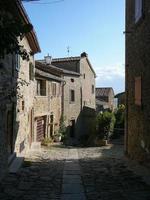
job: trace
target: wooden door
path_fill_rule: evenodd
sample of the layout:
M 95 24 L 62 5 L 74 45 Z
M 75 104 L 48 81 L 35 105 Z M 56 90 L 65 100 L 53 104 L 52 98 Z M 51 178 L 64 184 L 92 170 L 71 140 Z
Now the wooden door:
M 37 133 L 37 137 L 36 137 L 38 142 L 42 141 L 44 139 L 45 135 L 45 121 L 46 121 L 44 116 L 40 117 L 38 117 L 37 120 L 37 125 L 36 129 Z

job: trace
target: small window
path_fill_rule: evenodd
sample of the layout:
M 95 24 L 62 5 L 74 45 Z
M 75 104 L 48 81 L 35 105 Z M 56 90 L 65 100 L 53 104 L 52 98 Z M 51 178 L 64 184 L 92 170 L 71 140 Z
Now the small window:
M 22 103 L 21 107 L 22 105 L 22 111 L 24 111 L 25 105 L 25 103 L 23 99 Z
M 51 85 L 52 89 L 52 96 L 56 96 L 56 83 L 52 83 Z
M 20 56 L 21 55 L 17 54 L 15 56 L 15 64 L 16 70 L 18 70 L 19 72 L 20 66 Z
M 85 74 L 84 72 L 83 77 L 85 80 Z
M 94 94 L 94 85 L 92 85 L 92 94 Z
M 135 77 L 135 104 L 139 106 L 141 106 L 141 99 L 142 101 L 141 94 L 141 77 Z
M 46 96 L 46 80 L 37 80 L 37 95 L 40 96 Z
M 135 23 L 137 23 L 142 16 L 143 12 L 143 0 L 135 0 Z
M 70 102 L 74 102 L 75 100 L 75 91 L 74 90 L 70 90 Z
M 75 79 L 71 78 L 71 82 L 74 82 L 74 80 Z
M 29 80 L 34 80 L 34 66 L 30 61 L 29 66 Z

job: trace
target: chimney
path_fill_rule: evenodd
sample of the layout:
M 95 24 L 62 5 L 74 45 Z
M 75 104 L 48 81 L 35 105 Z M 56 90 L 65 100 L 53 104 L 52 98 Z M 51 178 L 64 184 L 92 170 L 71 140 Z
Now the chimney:
M 53 56 L 49 56 L 49 53 L 48 55 L 44 57 L 45 61 L 45 63 L 49 65 L 50 63 L 51 65 L 52 57 Z
M 81 57 L 88 57 L 88 54 L 86 52 L 82 52 L 84 53 L 81 53 Z

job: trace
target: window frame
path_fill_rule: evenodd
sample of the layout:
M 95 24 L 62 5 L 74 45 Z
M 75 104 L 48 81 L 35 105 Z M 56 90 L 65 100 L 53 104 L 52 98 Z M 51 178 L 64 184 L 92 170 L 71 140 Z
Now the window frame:
M 20 70 L 21 64 L 21 59 L 19 54 L 17 52 L 15 55 L 15 68 L 18 72 Z
M 30 62 L 29 65 L 29 80 L 32 81 L 30 80 L 34 81 L 34 66 L 32 62 Z
M 70 98 L 68 99 L 70 99 L 70 103 L 74 103 L 75 101 L 75 90 L 71 89 L 70 90 L 70 96 L 69 94 Z
M 137 24 L 143 16 L 143 0 L 135 0 L 135 7 L 134 18 L 135 24 Z
M 56 97 L 57 93 L 57 84 L 54 82 L 51 83 L 51 88 L 52 92 L 51 93 L 53 97 Z
M 47 96 L 47 84 L 46 80 L 41 79 L 37 79 L 37 84 L 36 95 L 39 96 L 44 96 L 42 97 Z M 45 86 L 44 90 L 43 88 L 43 82 Z
M 95 88 L 93 84 L 92 85 L 92 94 L 96 94 L 95 93 L 94 87 Z

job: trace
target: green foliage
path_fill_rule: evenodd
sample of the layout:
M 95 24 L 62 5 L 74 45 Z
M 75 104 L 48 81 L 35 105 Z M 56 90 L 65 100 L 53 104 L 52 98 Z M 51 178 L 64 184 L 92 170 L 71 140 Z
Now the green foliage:
M 99 113 L 97 116 L 97 134 L 100 140 L 101 139 L 108 139 L 111 135 L 113 132 L 115 121 L 116 121 L 115 118 L 114 114 L 111 112 L 106 111 L 102 113 Z
M 58 132 L 58 136 L 59 134 L 62 138 L 62 140 L 63 142 L 66 138 L 67 137 L 66 132 L 65 118 L 64 116 L 61 116 L 60 120 L 60 124 Z
M 29 60 L 29 55 L 27 51 L 22 47 L 24 46 L 19 45 L 19 40 L 22 40 L 25 34 L 26 34 L 32 30 L 33 26 L 30 24 L 26 24 L 23 20 L 20 15 L 19 10 L 17 6 L 18 2 L 17 0 L 9 0 L 3 1 L 1 0 L 0 3 L 0 58 L 3 58 L 5 54 L 14 53 L 16 53 L 22 56 L 23 59 L 25 59 Z
M 115 127 L 117 127 L 124 128 L 125 114 L 125 106 L 123 105 L 119 105 L 118 109 L 115 111 L 115 115 L 116 121 Z
M 49 146 L 48 145 L 53 143 L 53 139 L 51 138 L 44 138 L 41 143 L 41 145 L 45 146 Z

